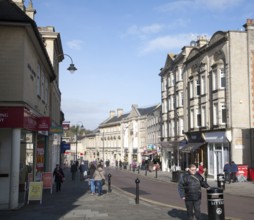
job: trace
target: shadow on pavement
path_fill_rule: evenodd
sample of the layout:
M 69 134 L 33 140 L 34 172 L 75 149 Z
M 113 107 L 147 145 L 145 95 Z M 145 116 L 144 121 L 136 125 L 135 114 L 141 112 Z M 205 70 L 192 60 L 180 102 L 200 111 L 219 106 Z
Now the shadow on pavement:
M 187 220 L 187 216 L 186 211 L 177 209 L 173 209 L 169 211 L 168 210 L 168 215 L 173 218 L 184 220 L 185 219 Z M 203 220 L 207 220 L 208 218 L 207 214 L 203 214 L 202 212 L 201 219 Z
M 29 204 L 25 203 L 21 208 L 14 210 L 0 210 L 0 219 L 9 220 L 21 220 L 19 219 L 32 220 L 36 219 L 39 220 L 43 220 L 47 219 L 48 220 L 59 219 L 64 216 L 68 213 L 76 209 L 82 202 L 82 198 L 85 194 L 90 193 L 90 188 L 87 181 L 79 181 L 79 174 L 76 175 L 76 180 L 72 181 L 69 169 L 64 170 L 66 179 L 61 188 L 61 192 L 56 192 L 54 184 L 53 192 L 51 195 L 50 190 L 46 189 L 43 190 L 42 200 L 42 204 L 38 201 L 30 201 Z

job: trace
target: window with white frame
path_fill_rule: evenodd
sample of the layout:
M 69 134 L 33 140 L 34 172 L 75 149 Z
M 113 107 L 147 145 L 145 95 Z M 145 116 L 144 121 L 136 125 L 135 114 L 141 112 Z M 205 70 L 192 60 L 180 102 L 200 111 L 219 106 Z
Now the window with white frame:
M 194 128 L 194 109 L 191 109 L 190 112 L 190 127 L 191 129 Z
M 168 86 L 171 86 L 171 75 L 169 75 L 168 78 Z
M 221 107 L 221 116 L 222 114 L 221 119 L 221 123 L 224 124 L 226 123 L 226 108 L 225 104 L 222 104 Z
M 212 72 L 212 87 L 213 91 L 216 90 L 217 90 L 217 82 L 218 84 L 217 75 L 217 69 L 214 69 Z
M 182 81 L 183 77 L 183 72 L 182 67 L 178 67 L 178 71 L 179 81 Z
M 174 97 L 175 96 L 171 95 L 171 109 L 172 111 L 175 107 L 174 106 Z
M 183 91 L 179 92 L 179 103 L 180 101 L 179 106 L 182 107 L 183 105 L 183 92 L 181 92 Z
M 168 131 L 169 133 L 168 134 L 170 138 L 172 135 L 172 128 L 171 121 L 169 121 L 168 126 Z
M 190 81 L 189 84 L 189 88 L 190 98 L 193 98 L 193 81 Z
M 176 107 L 179 107 L 179 92 L 177 92 L 176 95 Z
M 169 95 L 168 100 L 168 109 L 170 112 L 171 108 L 171 97 Z
M 163 100 L 163 109 L 166 114 L 167 111 L 167 104 L 166 100 Z
M 206 110 L 205 106 L 202 106 L 201 109 L 201 125 L 202 127 L 206 127 Z
M 226 86 L 226 81 L 225 72 L 224 68 L 221 68 L 220 71 L 220 86 L 221 88 L 225 88 Z
M 200 96 L 200 81 L 198 78 L 196 81 L 196 95 L 199 96 Z
M 175 135 L 175 123 L 173 119 L 171 122 L 171 136 L 174 137 Z
M 41 79 L 40 81 L 41 73 L 41 68 L 39 64 L 38 63 L 37 70 L 37 76 L 36 87 L 37 95 L 40 96 L 41 94 Z
M 196 127 L 200 127 L 201 125 L 201 114 L 199 109 L 197 107 L 196 110 Z
M 163 77 L 162 84 L 162 91 L 166 91 L 166 79 L 167 78 Z
M 214 103 L 213 106 L 213 125 L 218 125 L 218 103 Z
M 174 75 L 172 72 L 171 77 L 171 86 L 174 86 L 175 82 Z
M 206 86 L 205 75 L 202 75 L 201 78 L 201 95 L 204 95 L 206 90 Z
M 183 129 L 184 131 L 183 122 L 183 118 L 179 118 L 179 135 L 183 135 Z

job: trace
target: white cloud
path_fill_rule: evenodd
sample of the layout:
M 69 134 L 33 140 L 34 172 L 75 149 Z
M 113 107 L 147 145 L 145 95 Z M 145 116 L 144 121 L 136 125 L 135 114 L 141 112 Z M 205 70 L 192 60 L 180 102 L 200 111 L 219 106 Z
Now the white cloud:
M 161 50 L 169 52 L 172 51 L 172 52 L 176 50 L 179 51 L 183 46 L 188 45 L 189 45 L 192 40 L 196 40 L 198 35 L 199 34 L 180 34 L 178 35 L 171 35 L 159 37 L 155 39 L 148 41 L 147 41 L 141 50 L 141 53 L 144 54 L 152 52 Z
M 214 0 L 210 1 L 204 0 L 195 0 L 195 4 L 200 6 L 202 6 L 200 7 L 205 6 L 211 9 L 223 9 L 221 10 L 227 9 L 227 8 L 236 6 L 243 2 L 243 0 Z
M 152 25 L 144 26 L 140 27 L 136 25 L 131 25 L 133 26 L 129 27 L 125 35 L 135 35 L 141 37 L 143 37 L 147 35 L 154 34 L 161 32 L 164 28 L 164 25 L 160 24 L 150 24 Z
M 80 50 L 82 47 L 81 46 L 83 42 L 80 40 L 71 40 L 73 41 L 69 41 L 66 43 L 69 48 L 71 49 Z
M 164 12 L 177 12 L 177 13 L 188 10 L 202 9 L 205 8 L 211 10 L 225 10 L 231 7 L 234 7 L 242 3 L 245 0 L 209 0 L 176 0 L 160 6 L 156 8 L 159 9 L 157 10 Z

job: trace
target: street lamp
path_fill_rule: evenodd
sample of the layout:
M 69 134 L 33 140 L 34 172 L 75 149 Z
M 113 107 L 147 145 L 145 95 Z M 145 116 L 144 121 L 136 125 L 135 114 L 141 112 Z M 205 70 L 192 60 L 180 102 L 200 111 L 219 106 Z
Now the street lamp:
M 104 163 L 104 140 L 105 142 L 104 131 L 102 134 L 102 138 L 101 138 L 103 146 L 102 153 L 103 157 L 102 159 L 103 161 L 103 165 Z
M 80 128 L 83 129 L 84 127 L 82 122 L 79 122 L 76 124 L 76 150 L 74 158 L 74 161 L 77 161 L 77 154 L 78 156 L 77 151 L 78 141 L 78 137 L 79 125 L 78 124 L 80 123 L 81 124 Z
M 68 56 L 70 58 L 71 62 L 70 66 L 66 69 L 69 71 L 71 72 L 69 73 L 74 73 L 77 69 L 73 63 L 73 61 L 71 57 L 72 56 L 70 56 L 67 54 L 61 54 L 58 56 Z

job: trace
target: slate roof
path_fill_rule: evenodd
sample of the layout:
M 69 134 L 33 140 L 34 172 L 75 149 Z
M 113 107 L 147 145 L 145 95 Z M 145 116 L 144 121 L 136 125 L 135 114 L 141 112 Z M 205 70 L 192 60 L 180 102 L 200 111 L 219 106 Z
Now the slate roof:
M 158 105 L 154 105 L 156 106 L 152 106 L 147 108 L 137 108 L 137 109 L 139 112 L 141 116 L 143 116 L 147 115 L 151 113 L 156 109 Z
M 106 125 L 108 124 L 120 122 L 118 123 L 122 122 L 121 121 L 129 116 L 130 112 L 125 114 L 124 114 L 119 117 L 117 116 L 115 116 L 101 123 L 100 126 Z M 153 112 L 158 106 L 159 105 L 155 105 L 150 107 L 144 108 L 136 108 L 140 115 L 140 116 L 144 116 L 149 114 Z

